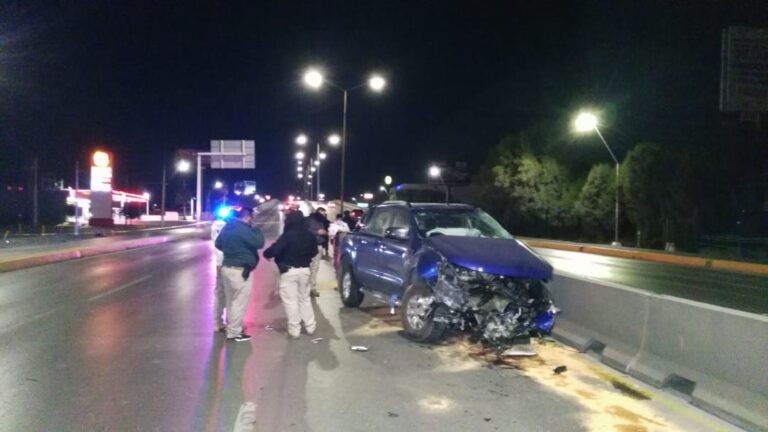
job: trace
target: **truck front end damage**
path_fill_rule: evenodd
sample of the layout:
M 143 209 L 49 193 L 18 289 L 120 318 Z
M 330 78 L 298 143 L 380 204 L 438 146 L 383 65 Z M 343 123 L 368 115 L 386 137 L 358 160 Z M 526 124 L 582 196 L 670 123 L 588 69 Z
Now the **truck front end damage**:
M 533 334 L 548 333 L 554 324 L 554 315 L 557 311 L 542 281 L 525 279 L 487 273 L 480 269 L 474 270 L 452 264 L 443 258 L 432 269 L 431 276 L 425 279 L 433 294 L 433 299 L 428 299 L 434 320 L 473 334 L 474 338 L 488 346 L 502 349 L 512 344 L 515 339 Z

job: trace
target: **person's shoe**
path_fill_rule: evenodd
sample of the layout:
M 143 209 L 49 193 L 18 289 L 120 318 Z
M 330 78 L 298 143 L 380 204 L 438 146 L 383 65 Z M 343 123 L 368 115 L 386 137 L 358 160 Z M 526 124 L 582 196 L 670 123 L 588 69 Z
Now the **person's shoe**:
M 290 334 L 288 335 L 289 339 L 293 340 L 297 340 L 300 339 L 300 335 L 292 335 Z
M 310 292 L 310 297 L 318 297 L 320 296 L 319 292 L 315 289 L 311 289 Z
M 241 333 L 240 335 L 233 337 L 227 337 L 227 341 L 241 342 L 250 340 L 251 336 L 244 333 Z

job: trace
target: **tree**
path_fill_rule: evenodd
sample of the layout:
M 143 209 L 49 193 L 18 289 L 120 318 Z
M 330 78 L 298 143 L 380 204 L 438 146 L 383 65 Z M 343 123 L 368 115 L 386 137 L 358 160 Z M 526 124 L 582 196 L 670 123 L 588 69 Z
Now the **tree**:
M 518 199 L 520 207 L 529 219 L 540 224 L 548 231 L 550 227 L 563 228 L 573 223 L 573 210 L 576 196 L 572 186 L 569 182 L 564 168 L 556 161 L 550 157 L 538 158 L 529 152 L 520 158 L 518 170 L 513 182 L 512 195 Z
M 606 238 L 606 234 L 611 232 L 614 222 L 614 213 L 616 180 L 614 170 L 607 164 L 598 164 L 593 166 L 581 191 L 576 207 L 576 213 L 580 219 L 583 230 L 587 234 L 601 242 Z

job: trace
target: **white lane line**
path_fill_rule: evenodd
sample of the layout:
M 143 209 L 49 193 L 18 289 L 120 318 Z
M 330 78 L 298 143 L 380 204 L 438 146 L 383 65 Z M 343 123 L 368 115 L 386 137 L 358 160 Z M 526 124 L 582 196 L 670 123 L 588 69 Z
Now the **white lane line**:
M 59 307 L 33 316 L 27 319 L 10 326 L 2 329 L 0 333 L 6 333 L 28 324 L 34 321 L 52 314 L 62 308 Z
M 113 294 L 128 288 L 144 281 L 152 277 L 150 273 L 149 275 L 143 277 L 128 283 L 122 285 L 116 288 L 104 293 L 86 299 L 86 301 L 91 302 L 99 299 Z
M 233 431 L 236 432 L 251 432 L 255 431 L 256 415 L 256 404 L 253 402 L 244 402 L 240 407 L 235 423 Z

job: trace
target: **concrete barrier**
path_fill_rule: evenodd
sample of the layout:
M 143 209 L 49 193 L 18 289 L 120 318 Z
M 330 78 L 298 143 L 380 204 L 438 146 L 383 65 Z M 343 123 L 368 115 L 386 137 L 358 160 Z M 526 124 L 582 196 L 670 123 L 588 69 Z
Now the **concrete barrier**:
M 626 287 L 557 274 L 549 286 L 556 302 L 562 311 L 553 330 L 553 336 L 585 352 L 592 351 L 599 355 L 602 362 L 659 388 L 667 388 L 686 395 L 692 403 L 747 429 L 768 431 L 768 317 L 747 313 L 673 297 L 658 295 Z

